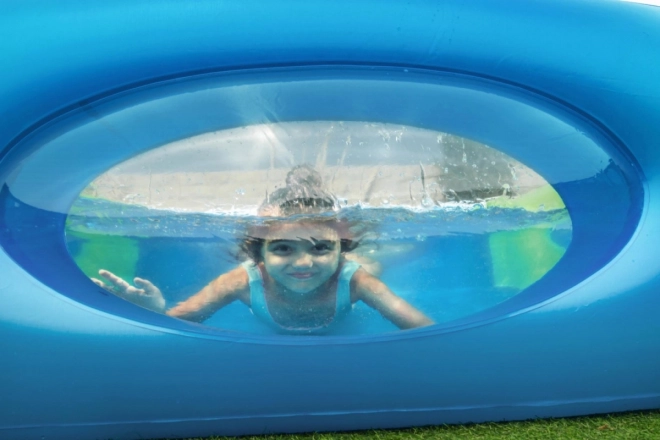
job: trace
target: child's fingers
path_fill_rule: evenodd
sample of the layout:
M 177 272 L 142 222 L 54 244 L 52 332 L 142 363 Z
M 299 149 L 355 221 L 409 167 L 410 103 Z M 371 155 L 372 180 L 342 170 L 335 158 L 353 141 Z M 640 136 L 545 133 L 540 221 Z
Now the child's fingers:
M 109 292 L 119 296 L 123 297 L 126 292 L 115 288 L 113 285 L 109 285 L 98 279 L 94 278 L 90 278 L 92 282 L 98 286 L 99 287 Z
M 145 287 L 146 286 L 153 286 L 153 284 L 149 281 L 148 280 L 137 277 L 135 277 L 134 280 L 134 284 L 137 286 Z
M 149 294 L 153 294 L 154 293 L 159 292 L 159 289 L 149 281 L 148 280 L 137 277 L 135 278 L 134 279 L 134 284 L 139 287 L 143 289 L 143 292 L 145 292 Z
M 92 281 L 98 286 L 107 290 L 108 288 L 108 286 L 100 280 L 95 278 L 91 278 Z
M 131 286 L 126 281 L 110 272 L 102 269 L 103 270 L 99 270 L 99 275 L 111 282 L 121 289 L 127 291 Z

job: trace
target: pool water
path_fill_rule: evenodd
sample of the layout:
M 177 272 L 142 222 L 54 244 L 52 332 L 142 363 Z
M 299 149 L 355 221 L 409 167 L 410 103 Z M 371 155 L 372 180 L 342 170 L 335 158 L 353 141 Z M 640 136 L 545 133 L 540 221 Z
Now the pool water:
M 381 270 L 379 276 L 395 293 L 422 311 L 438 323 L 446 323 L 482 311 L 511 298 L 536 282 L 562 258 L 571 241 L 572 233 L 570 216 L 565 208 L 532 210 L 480 204 L 447 204 L 419 210 L 391 207 L 354 206 L 343 209 L 340 216 L 355 225 L 354 232 L 361 237 L 360 245 L 354 252 L 377 263 Z M 160 288 L 170 306 L 189 297 L 219 275 L 235 267 L 241 260 L 238 246 L 247 226 L 260 220 L 244 213 L 222 214 L 190 213 L 153 209 L 81 196 L 70 211 L 66 227 L 67 246 L 75 262 L 87 276 L 96 277 L 99 269 L 106 269 L 128 280 L 136 276 L 148 279 Z M 269 335 L 274 331 L 260 321 L 238 300 L 218 312 L 204 324 L 228 330 Z M 396 327 L 364 304 L 358 303 L 334 332 L 338 334 L 358 335 L 395 331 Z

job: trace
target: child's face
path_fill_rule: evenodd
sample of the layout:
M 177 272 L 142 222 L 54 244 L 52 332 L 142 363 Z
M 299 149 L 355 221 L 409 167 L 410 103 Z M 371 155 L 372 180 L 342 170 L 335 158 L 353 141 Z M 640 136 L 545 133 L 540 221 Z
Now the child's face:
M 340 242 L 338 233 L 333 229 L 320 223 L 302 222 L 286 223 L 273 226 L 268 232 L 262 252 L 265 269 L 273 280 L 290 291 L 297 293 L 308 293 L 325 283 L 337 270 L 340 258 Z

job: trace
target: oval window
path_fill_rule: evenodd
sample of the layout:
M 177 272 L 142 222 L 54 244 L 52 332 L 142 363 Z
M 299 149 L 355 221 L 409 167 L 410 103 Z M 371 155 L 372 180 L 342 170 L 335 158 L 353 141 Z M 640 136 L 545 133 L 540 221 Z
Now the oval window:
M 642 211 L 644 193 L 639 171 L 619 142 L 596 122 L 554 100 L 512 85 L 456 73 L 394 67 L 319 66 L 257 69 L 204 74 L 143 85 L 80 103 L 22 136 L 0 161 L 0 246 L 21 267 L 49 288 L 102 313 L 158 328 L 224 338 L 239 330 L 243 341 L 249 334 L 356 335 L 388 332 L 435 323 L 432 332 L 450 331 L 509 317 L 545 303 L 587 279 L 616 257 L 632 236 Z M 208 286 L 209 297 L 194 296 Z M 325 336 L 310 343 L 334 340 Z
M 368 334 L 457 320 L 506 301 L 541 279 L 563 256 L 571 240 L 571 219 L 558 193 L 539 174 L 498 150 L 459 136 L 410 126 L 367 122 L 311 121 L 256 125 L 213 132 L 191 137 L 148 151 L 111 168 L 92 181 L 74 202 L 66 222 L 66 244 L 78 267 L 109 290 L 139 305 L 219 328 L 259 333 L 344 334 Z M 163 296 L 164 303 L 148 298 L 156 287 Z M 376 290 L 386 285 L 386 296 Z

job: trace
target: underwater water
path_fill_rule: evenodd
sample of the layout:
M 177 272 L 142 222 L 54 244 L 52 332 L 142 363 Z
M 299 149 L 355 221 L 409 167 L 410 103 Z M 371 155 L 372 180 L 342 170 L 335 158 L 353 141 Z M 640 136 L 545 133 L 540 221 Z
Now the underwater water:
M 372 271 L 396 293 L 438 323 L 446 323 L 485 310 L 518 294 L 543 277 L 563 256 L 571 241 L 572 233 L 570 217 L 566 208 L 538 211 L 485 204 L 447 204 L 419 210 L 391 207 L 352 206 L 343 209 L 339 216 L 350 223 L 361 244 L 352 252 L 375 263 L 364 267 Z M 169 306 L 186 299 L 221 274 L 233 268 L 243 260 L 238 247 L 247 227 L 262 220 L 245 213 L 211 214 L 160 210 L 97 199 L 81 197 L 74 204 L 67 219 L 66 236 L 68 249 L 75 262 L 88 277 L 97 277 L 99 269 L 106 269 L 129 281 L 136 276 L 148 279 L 161 289 Z M 257 318 L 244 304 L 237 301 L 222 309 L 206 321 L 205 325 L 236 331 L 260 334 L 272 334 L 273 330 Z M 369 334 L 396 331 L 396 327 L 364 304 L 358 303 L 333 333 L 350 335 Z

